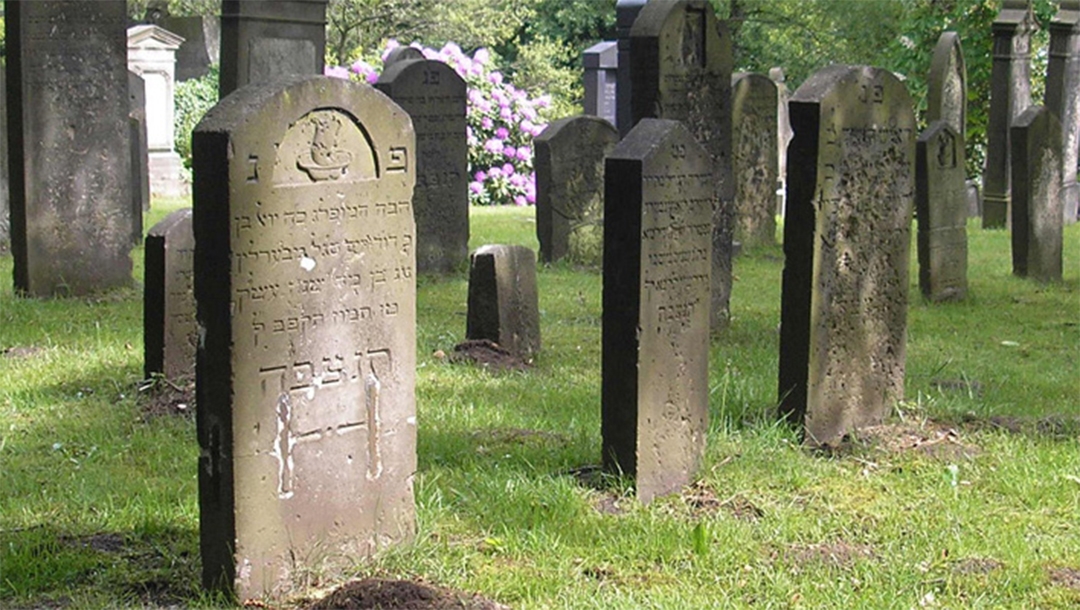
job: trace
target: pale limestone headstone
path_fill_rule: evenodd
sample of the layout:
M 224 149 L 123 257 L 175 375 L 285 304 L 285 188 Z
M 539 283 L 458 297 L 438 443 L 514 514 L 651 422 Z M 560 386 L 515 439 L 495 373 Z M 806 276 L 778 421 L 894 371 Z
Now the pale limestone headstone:
M 775 217 L 776 193 L 779 176 L 777 153 L 777 84 L 764 75 L 741 73 L 732 77 L 732 127 L 733 131 L 732 162 L 735 187 L 736 220 L 734 238 L 745 246 L 775 244 L 776 221 Z
M 138 25 L 127 29 L 128 59 L 128 69 L 140 76 L 144 80 L 146 105 L 145 109 L 150 190 L 153 195 L 174 196 L 182 194 L 185 190 L 181 175 L 182 161 L 175 149 L 175 136 L 174 115 L 176 51 L 184 41 L 181 37 L 155 25 Z

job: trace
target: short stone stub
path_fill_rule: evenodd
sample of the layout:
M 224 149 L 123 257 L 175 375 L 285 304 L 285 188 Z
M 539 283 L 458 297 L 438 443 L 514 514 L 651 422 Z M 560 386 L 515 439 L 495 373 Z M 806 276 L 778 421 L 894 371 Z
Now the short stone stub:
M 150 229 L 145 240 L 144 319 L 144 373 L 147 378 L 159 373 L 172 380 L 190 379 L 194 376 L 198 332 L 194 294 L 194 238 L 191 208 L 174 211 Z
M 527 359 L 540 351 L 541 343 L 535 253 L 527 247 L 515 245 L 484 245 L 471 255 L 466 336 L 470 340 L 486 339 L 494 342 L 514 355 Z

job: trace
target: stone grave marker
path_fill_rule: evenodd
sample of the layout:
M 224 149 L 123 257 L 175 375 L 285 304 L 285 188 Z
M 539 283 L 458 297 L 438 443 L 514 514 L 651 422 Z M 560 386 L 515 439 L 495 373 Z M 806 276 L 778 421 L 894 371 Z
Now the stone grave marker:
M 5 60 L 0 57 L 0 254 L 6 254 L 10 252 L 10 224 L 9 201 L 8 172 L 8 146 L 6 72 Z
M 600 117 L 615 125 L 616 120 L 618 57 L 617 41 L 604 41 L 591 46 L 583 52 L 584 82 L 584 113 Z
M 1042 281 L 1058 281 L 1062 279 L 1063 253 L 1063 200 L 1061 171 L 1061 126 L 1056 116 L 1043 106 L 1034 106 L 1024 111 L 1011 128 L 1013 201 L 1012 210 L 1012 244 L 1013 274 L 1020 277 L 1029 277 Z
M 776 214 L 782 217 L 785 213 L 786 189 L 787 148 L 793 135 L 791 127 L 788 109 L 788 103 L 791 93 L 786 84 L 786 78 L 782 68 L 774 67 L 769 70 L 769 77 L 777 86 L 778 99 L 777 110 L 778 124 L 777 128 L 778 160 L 778 181 Z
M 142 215 L 150 206 L 150 188 L 148 164 L 148 152 L 146 118 L 146 100 L 145 83 L 140 75 L 128 70 L 129 115 L 129 132 L 131 151 L 131 182 L 133 227 L 132 243 L 138 245 L 143 239 L 142 232 L 143 228 Z
M 539 352 L 541 347 L 535 253 L 527 247 L 516 245 L 485 245 L 475 251 L 471 257 L 468 293 L 468 306 L 466 335 L 469 340 L 489 339 L 514 355 L 527 358 Z
M 734 238 L 746 246 L 775 243 L 776 222 L 775 217 L 778 176 L 777 85 L 767 77 L 759 74 L 740 73 L 732 77 L 732 127 L 733 131 L 732 164 L 735 187 L 736 218 Z
M 616 62 L 616 119 L 614 123 L 620 133 L 620 137 L 624 137 L 635 124 L 631 109 L 631 95 L 632 79 L 630 67 L 631 57 L 631 31 L 638 15 L 647 0 L 616 0 L 616 7 L 617 57 Z
M 980 186 L 976 180 L 967 180 L 966 185 L 968 218 L 982 217 L 982 199 Z
M 129 110 L 125 31 L 127 19 L 125 1 L 42 1 L 5 3 L 9 164 L 12 245 L 15 291 L 28 296 L 81 295 L 131 284 L 131 250 L 133 230 Z
M 146 378 L 159 373 L 172 380 L 185 379 L 194 377 L 198 331 L 196 323 L 193 275 L 195 243 L 192 222 L 192 210 L 187 208 L 173 212 L 150 229 L 145 241 L 144 320 L 144 374 Z
M 609 471 L 634 477 L 637 497 L 644 503 L 691 483 L 702 462 L 708 425 L 708 394 L 709 316 L 713 201 L 716 197 L 713 159 L 680 122 L 645 118 L 614 149 L 606 161 L 602 341 L 602 429 L 604 466 Z
M 156 25 L 137 25 L 128 29 L 128 68 L 142 77 L 145 83 L 146 104 L 145 109 L 147 137 L 150 190 L 155 194 L 167 196 L 179 196 L 186 190 L 181 176 L 182 162 L 180 155 L 175 151 L 175 128 L 174 124 L 176 52 L 183 42 L 182 38 Z
M 926 114 L 928 124 L 941 119 L 950 125 L 955 135 L 964 141 L 966 132 L 967 80 L 965 63 L 960 38 L 956 32 L 946 31 L 940 35 L 932 56 L 930 72 L 928 77 L 927 106 Z
M 410 60 L 421 60 L 426 59 L 421 50 L 411 46 L 400 46 L 391 50 L 387 55 L 383 63 L 383 70 L 387 70 L 390 66 L 399 61 Z
M 731 278 L 732 245 L 735 219 L 732 150 L 731 78 L 733 65 L 731 39 L 724 24 L 717 21 L 711 5 L 703 0 L 678 0 L 671 2 L 650 2 L 641 8 L 631 32 L 631 66 L 632 80 L 631 115 L 635 122 L 648 117 L 682 121 L 709 153 L 713 161 L 714 184 L 718 192 L 713 211 L 711 329 L 717 330 L 728 325 Z
M 1046 105 L 1061 121 L 1063 156 L 1063 214 L 1066 223 L 1077 222 L 1080 211 L 1080 186 L 1077 179 L 1078 156 L 1080 156 L 1080 0 L 1061 0 L 1058 12 L 1049 24 L 1050 39 L 1049 60 L 1046 79 Z
M 917 238 L 920 291 L 930 301 L 961 300 L 967 295 L 967 244 L 966 223 L 968 215 L 966 191 L 963 141 L 952 125 L 943 120 L 938 120 L 922 133 L 916 143 L 916 190 L 915 203 L 918 229 Z
M 915 125 L 911 100 L 904 85 L 887 71 L 869 67 L 834 65 L 814 73 L 792 96 L 790 107 L 795 136 L 789 148 L 788 205 L 784 228 L 785 267 L 783 273 L 779 384 L 780 414 L 793 422 L 805 422 L 806 440 L 811 445 L 834 445 L 855 428 L 880 423 L 896 401 L 903 398 L 910 231 L 915 185 Z
M 415 230 L 411 206 L 416 164 L 414 134 L 408 115 L 374 87 L 316 75 L 245 86 L 216 105 L 197 126 L 193 139 L 195 262 L 195 292 L 201 336 L 197 356 L 197 384 L 201 545 L 204 585 L 231 591 L 239 599 L 287 596 L 295 579 L 353 562 L 383 546 L 410 538 L 414 530 L 413 476 L 415 472 Z
M 411 116 L 416 135 L 416 186 L 412 201 L 417 233 L 416 251 L 417 269 L 421 272 L 450 272 L 463 268 L 468 256 L 469 218 L 468 185 L 468 156 L 466 110 L 466 86 L 464 80 L 445 62 L 422 59 L 398 59 L 385 68 L 375 86 L 392 99 Z M 412 47 L 399 47 L 396 51 Z
M 221 0 L 221 28 L 219 96 L 223 98 L 234 90 L 251 82 L 267 82 L 291 75 L 322 74 L 324 70 L 326 11 L 327 0 L 279 0 L 269 1 Z
M 536 222 L 541 261 L 552 262 L 565 258 L 580 264 L 601 265 L 603 252 L 604 159 L 619 140 L 618 132 L 608 121 L 596 116 L 581 115 L 555 120 L 534 140 L 536 181 Z
M 219 63 L 220 59 L 221 30 L 220 19 L 214 17 L 198 16 L 182 16 L 161 15 L 152 18 L 151 22 L 182 38 L 183 42 L 176 51 L 175 77 L 176 83 L 204 76 L 209 72 L 211 65 Z

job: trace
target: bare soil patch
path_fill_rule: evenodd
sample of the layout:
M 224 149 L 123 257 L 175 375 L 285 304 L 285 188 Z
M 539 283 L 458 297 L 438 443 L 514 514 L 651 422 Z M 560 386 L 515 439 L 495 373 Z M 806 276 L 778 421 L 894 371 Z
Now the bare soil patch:
M 1051 582 L 1058 586 L 1080 592 L 1080 568 L 1065 566 L 1054 567 L 1049 569 L 1049 577 Z
M 32 357 L 43 351 L 43 348 L 32 346 L 13 346 L 0 350 L 0 355 L 5 358 L 14 359 L 24 359 Z
M 171 380 L 161 377 L 156 377 L 141 382 L 138 388 L 139 401 L 144 420 L 148 420 L 163 416 L 172 416 L 179 415 L 190 416 L 195 413 L 195 382 L 194 378 Z
M 857 439 L 850 441 L 852 445 L 856 443 L 886 454 L 893 454 L 915 452 L 937 459 L 953 461 L 970 459 L 980 454 L 982 450 L 976 445 L 965 442 L 958 431 L 952 426 L 931 421 L 921 422 L 900 422 L 862 428 L 857 432 Z M 846 452 L 842 447 L 841 453 L 850 452 L 854 447 L 848 447 Z
M 449 361 L 457 363 L 471 363 L 493 371 L 520 371 L 527 370 L 531 363 L 513 354 L 493 341 L 485 339 L 481 340 L 467 340 L 455 346 L 453 352 L 449 357 Z
M 985 575 L 1003 567 L 1003 563 L 995 559 L 971 557 L 960 560 L 953 568 L 954 573 L 960 575 Z
M 877 558 L 875 551 L 869 545 L 853 544 L 843 541 L 825 543 L 789 545 L 781 554 L 786 561 L 799 570 L 808 565 L 821 565 L 845 569 L 851 568 L 858 560 L 872 560 Z
M 698 482 L 688 488 L 683 494 L 682 498 L 690 510 L 693 517 L 698 518 L 711 516 L 724 512 L 737 519 L 753 522 L 764 517 L 764 511 L 739 493 L 726 498 L 719 497 L 713 489 L 702 482 Z
M 369 579 L 350 582 L 332 592 L 326 597 L 306 607 L 309 610 L 507 610 L 509 607 L 487 599 L 479 595 L 455 591 L 418 582 L 402 580 Z

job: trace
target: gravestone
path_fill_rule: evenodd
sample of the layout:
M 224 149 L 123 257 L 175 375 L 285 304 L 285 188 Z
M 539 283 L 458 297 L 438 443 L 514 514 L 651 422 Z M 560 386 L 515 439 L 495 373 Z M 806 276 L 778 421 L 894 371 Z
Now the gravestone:
M 1049 61 L 1046 80 L 1046 107 L 1060 119 L 1062 130 L 1063 196 L 1063 212 L 1065 223 L 1075 223 L 1080 215 L 1080 187 L 1077 180 L 1078 157 L 1080 153 L 1080 0 L 1061 0 L 1059 11 L 1049 24 L 1050 38 Z
M 869 67 L 834 65 L 818 71 L 800 86 L 791 99 L 790 110 L 795 136 L 789 148 L 788 205 L 784 228 L 785 261 L 782 295 L 779 382 L 780 414 L 793 422 L 805 422 L 806 441 L 813 445 L 834 445 L 855 428 L 880 423 L 903 394 L 910 230 L 915 186 L 915 126 L 911 100 L 904 85 L 888 71 Z
M 527 247 L 515 245 L 484 245 L 471 255 L 466 336 L 471 340 L 491 340 L 514 355 L 527 358 L 539 352 L 541 345 L 535 253 Z
M 946 31 L 941 34 L 933 52 L 928 82 L 926 117 L 929 124 L 939 120 L 945 121 L 959 138 L 964 143 L 966 131 L 967 83 L 966 68 L 960 38 L 956 32 Z
M 131 284 L 131 245 L 133 230 L 125 31 L 127 19 L 125 1 L 35 1 L 5 3 L 10 202 L 15 291 L 30 296 L 81 295 Z
M 607 157 L 605 173 L 605 201 L 602 345 L 602 429 L 604 469 L 634 477 L 637 497 L 643 502 L 680 489 L 692 482 L 702 462 L 708 425 L 708 396 L 709 316 L 713 201 L 716 196 L 713 178 L 714 160 L 680 122 L 644 118 Z
M 392 99 L 411 116 L 416 135 L 416 186 L 413 199 L 417 236 L 416 248 L 417 270 L 421 272 L 449 272 L 461 269 L 468 257 L 469 219 L 468 184 L 468 154 L 466 112 L 466 86 L 464 80 L 448 65 L 440 61 L 423 59 L 396 60 L 385 68 L 375 86 Z
M 918 230 L 917 238 L 919 269 L 919 283 L 922 294 L 931 301 L 960 300 L 967 295 L 967 244 L 966 223 L 968 215 L 966 190 L 963 140 L 952 125 L 943 120 L 936 120 L 921 134 L 916 144 L 916 191 L 915 202 Z
M 131 192 L 132 196 L 131 211 L 134 220 L 133 225 L 132 244 L 137 245 L 143 241 L 143 225 L 142 218 L 144 211 L 149 210 L 150 200 L 146 119 L 146 100 L 145 83 L 138 74 L 128 70 L 129 117 L 129 131 L 131 158 Z
M 190 16 L 182 17 L 165 15 L 152 19 L 152 23 L 184 39 L 176 51 L 175 78 L 176 82 L 182 82 L 190 79 L 202 77 L 209 73 L 210 67 L 220 61 L 221 26 L 218 17 Z
M 1061 127 L 1057 117 L 1043 106 L 1034 106 L 1024 111 L 1011 128 L 1013 201 L 1012 212 L 1012 246 L 1013 274 L 1020 277 L 1029 277 L 1042 281 L 1058 281 L 1062 280 L 1063 216 L 1062 208 L 1063 200 L 1061 172 Z
M 175 148 L 174 108 L 175 104 L 175 53 L 184 40 L 175 34 L 155 25 L 137 25 L 128 29 L 128 66 L 130 70 L 140 75 L 145 82 L 146 120 L 150 189 L 153 194 L 167 196 L 180 196 L 185 190 L 181 174 L 183 163 Z
M 776 222 L 775 218 L 776 196 L 779 176 L 777 152 L 778 148 L 777 85 L 767 77 L 759 74 L 741 73 L 732 77 L 732 127 L 733 131 L 732 166 L 735 185 L 736 218 L 734 238 L 745 246 L 775 244 Z
M 993 24 L 993 54 L 991 80 L 991 94 L 987 133 L 987 149 L 985 170 L 983 176 L 983 228 L 1005 228 L 1010 215 L 1010 148 L 1009 140 L 1010 126 L 1031 103 L 1030 73 L 1031 69 L 1031 35 L 1036 27 L 1030 0 L 1003 0 L 1002 8 Z
M 196 323 L 193 277 L 195 243 L 192 222 L 192 210 L 188 208 L 174 211 L 150 229 L 145 241 L 144 320 L 144 374 L 146 378 L 160 374 L 171 380 L 189 379 L 194 376 L 198 331 Z
M 596 116 L 581 115 L 553 121 L 534 141 L 536 181 L 536 222 L 541 261 L 550 263 L 566 258 L 578 264 L 601 265 L 603 256 L 604 159 L 619 140 L 618 132 L 608 121 Z
M 391 50 L 387 55 L 383 62 L 383 69 L 386 70 L 395 63 L 406 60 L 421 60 L 426 59 L 422 51 L 416 47 L 408 46 L 400 46 Z
M 711 329 L 715 331 L 726 326 L 730 317 L 729 306 L 732 277 L 731 269 L 732 245 L 735 220 L 732 158 L 731 79 L 733 62 L 731 40 L 725 25 L 717 21 L 710 4 L 702 0 L 679 0 L 672 2 L 650 2 L 641 9 L 631 33 L 631 66 L 632 80 L 631 115 L 635 122 L 647 117 L 682 121 L 709 153 L 713 161 L 714 184 L 718 194 L 713 211 Z
M 8 146 L 6 72 L 4 59 L 0 56 L 0 255 L 10 253 L 10 224 L 8 174 Z
M 786 85 L 786 78 L 781 67 L 770 68 L 769 75 L 770 79 L 776 84 L 778 96 L 777 112 L 778 124 L 777 128 L 778 160 L 778 172 L 777 205 L 776 214 L 782 217 L 785 213 L 786 195 L 787 151 L 790 141 L 793 137 L 788 110 L 788 104 L 791 93 Z
M 221 0 L 221 31 L 219 97 L 223 98 L 234 90 L 252 82 L 268 82 L 292 75 L 323 74 L 324 68 L 326 10 L 327 0 L 279 0 L 255 2 L 242 0 Z
M 631 62 L 631 31 L 638 15 L 648 0 L 617 0 L 616 5 L 617 56 L 616 63 L 616 119 L 614 123 L 619 132 L 621 137 L 625 137 L 636 122 L 633 117 L 631 109 L 631 95 L 632 79 L 630 66 Z
M 982 213 L 982 203 L 981 190 L 976 180 L 966 180 L 967 196 L 967 209 L 969 218 L 981 217 Z
M 617 41 L 604 41 L 590 47 L 583 52 L 584 84 L 584 113 L 600 117 L 615 125 L 617 118 L 617 92 L 618 54 Z
M 201 545 L 204 585 L 231 591 L 239 599 L 286 596 L 295 580 L 350 564 L 382 547 L 411 537 L 414 529 L 413 476 L 415 472 L 415 234 L 411 205 L 416 163 L 413 132 L 408 115 L 374 87 L 316 75 L 252 84 L 225 98 L 205 115 L 193 135 L 195 284 L 200 341 L 197 353 L 197 384 Z

